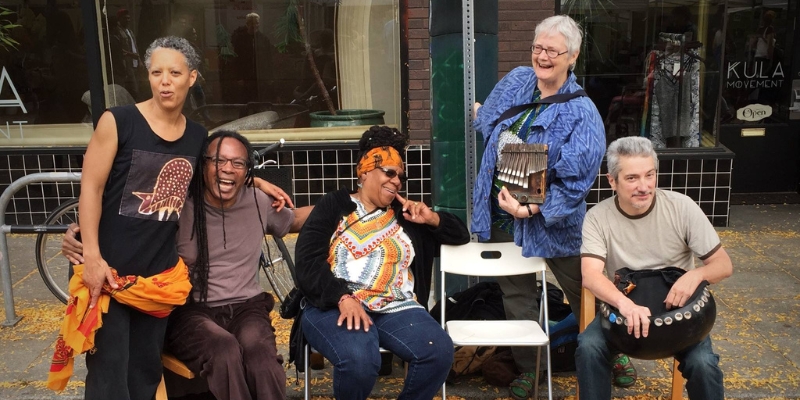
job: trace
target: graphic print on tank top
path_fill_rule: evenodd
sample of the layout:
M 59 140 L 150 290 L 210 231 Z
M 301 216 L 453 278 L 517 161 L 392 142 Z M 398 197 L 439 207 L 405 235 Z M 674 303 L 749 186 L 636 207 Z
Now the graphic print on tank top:
M 163 221 L 177 221 L 184 206 L 188 188 L 192 177 L 195 157 L 156 153 L 133 149 L 131 165 L 120 205 L 120 215 L 143 219 Z

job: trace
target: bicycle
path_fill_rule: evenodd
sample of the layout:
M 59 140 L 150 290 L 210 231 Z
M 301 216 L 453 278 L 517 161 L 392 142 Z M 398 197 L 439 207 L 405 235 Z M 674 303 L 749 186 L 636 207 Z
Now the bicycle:
M 50 292 L 65 305 L 69 297 L 68 284 L 72 274 L 72 265 L 63 255 L 61 249 L 62 241 L 70 223 L 78 223 L 78 198 L 72 198 L 61 204 L 46 218 L 44 225 L 48 226 L 46 231 L 38 233 L 35 244 L 35 254 L 36 262 L 39 273 Z M 282 238 L 266 234 L 262 246 L 262 253 L 259 264 L 259 269 L 263 270 L 268 282 L 279 301 L 283 302 L 289 292 L 294 286 L 294 264 L 287 246 Z M 254 167 L 255 174 L 263 179 L 274 177 L 269 168 L 272 163 L 266 161 Z M 283 145 L 284 139 L 253 154 L 257 159 Z M 291 196 L 291 178 L 288 184 L 278 185 Z
M 291 290 L 295 287 L 294 264 L 287 246 L 283 238 L 266 235 L 262 244 L 262 254 L 260 258 L 259 267 L 264 273 L 275 295 L 282 304 Z M 279 186 L 290 196 L 292 196 L 292 181 L 287 169 L 282 169 L 277 166 L 277 162 L 273 160 L 266 160 L 253 168 L 254 175 Z M 253 156 L 256 160 L 262 158 L 265 154 L 283 146 L 284 138 L 263 149 L 254 152 Z M 277 253 L 277 257 L 271 256 Z

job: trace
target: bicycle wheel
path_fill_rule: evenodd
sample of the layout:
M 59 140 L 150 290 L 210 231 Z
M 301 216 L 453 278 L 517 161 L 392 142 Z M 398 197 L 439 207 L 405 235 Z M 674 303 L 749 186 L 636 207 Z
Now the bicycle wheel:
M 267 235 L 262 243 L 262 255 L 260 263 L 273 292 L 280 302 L 284 302 L 283 301 L 294 286 L 294 266 L 288 249 L 282 238 Z
M 70 262 L 62 255 L 61 244 L 65 233 L 57 233 L 38 233 L 35 245 L 35 253 L 38 270 L 47 288 L 62 302 L 66 304 L 68 297 L 68 285 L 72 270 Z M 69 224 L 78 222 L 78 198 L 60 204 L 45 220 L 45 225 L 63 225 L 65 232 Z

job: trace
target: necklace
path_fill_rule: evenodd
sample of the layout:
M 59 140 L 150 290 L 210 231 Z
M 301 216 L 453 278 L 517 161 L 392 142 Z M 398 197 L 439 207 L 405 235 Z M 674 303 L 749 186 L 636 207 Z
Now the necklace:
M 376 213 L 377 212 L 382 210 L 384 209 L 377 208 L 372 211 L 360 217 L 354 221 L 345 225 L 336 235 L 337 238 L 347 231 L 349 229 L 354 225 L 369 216 Z

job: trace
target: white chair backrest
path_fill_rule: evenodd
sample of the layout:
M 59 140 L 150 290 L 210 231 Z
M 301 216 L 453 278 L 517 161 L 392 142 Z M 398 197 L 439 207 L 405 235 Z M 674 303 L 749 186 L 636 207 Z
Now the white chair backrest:
M 455 246 L 451 245 L 442 245 L 440 254 L 442 271 L 447 273 L 476 276 L 502 276 L 528 274 L 541 272 L 546 269 L 546 264 L 543 258 L 536 257 L 528 258 L 522 256 L 521 248 L 510 242 L 506 243 L 485 243 L 471 242 L 464 245 Z

